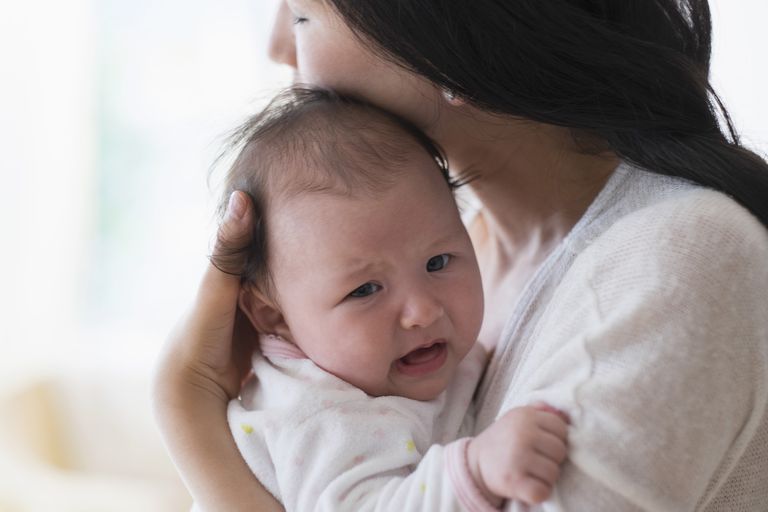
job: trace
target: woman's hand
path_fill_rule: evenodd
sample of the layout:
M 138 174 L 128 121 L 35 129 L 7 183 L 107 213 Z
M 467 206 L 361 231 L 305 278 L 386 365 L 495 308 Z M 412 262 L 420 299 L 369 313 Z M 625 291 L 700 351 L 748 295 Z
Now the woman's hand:
M 161 398 L 198 403 L 202 402 L 223 409 L 230 399 L 238 395 L 241 382 L 250 367 L 250 355 L 255 338 L 255 333 L 247 320 L 239 313 L 238 302 L 240 287 L 240 274 L 244 261 L 237 261 L 230 255 L 237 254 L 236 249 L 250 244 L 253 221 L 251 203 L 246 194 L 235 191 L 230 198 L 228 208 L 219 230 L 210 263 L 205 272 L 192 308 L 176 327 L 168 340 L 157 372 L 155 389 Z
M 249 322 L 239 313 L 240 273 L 244 261 L 232 257 L 236 250 L 250 243 L 253 223 L 253 206 L 245 193 L 235 191 L 230 198 L 227 212 L 219 230 L 211 262 L 206 270 L 191 310 L 170 335 L 156 369 L 153 387 L 153 403 L 156 419 L 170 454 L 186 485 L 199 507 L 205 510 L 283 510 L 277 501 L 258 483 L 240 455 L 230 432 L 226 415 L 227 402 L 237 395 L 250 367 L 250 356 L 255 346 L 256 336 Z

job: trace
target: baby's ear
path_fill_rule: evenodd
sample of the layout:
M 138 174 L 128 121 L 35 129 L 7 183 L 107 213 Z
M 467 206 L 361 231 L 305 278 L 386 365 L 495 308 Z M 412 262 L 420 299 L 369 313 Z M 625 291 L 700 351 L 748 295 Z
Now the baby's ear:
M 241 289 L 239 299 L 239 307 L 250 321 L 256 331 L 262 334 L 274 334 L 279 336 L 288 341 L 293 341 L 288 327 L 282 313 L 275 303 L 266 296 L 266 295 L 251 284 L 245 283 Z

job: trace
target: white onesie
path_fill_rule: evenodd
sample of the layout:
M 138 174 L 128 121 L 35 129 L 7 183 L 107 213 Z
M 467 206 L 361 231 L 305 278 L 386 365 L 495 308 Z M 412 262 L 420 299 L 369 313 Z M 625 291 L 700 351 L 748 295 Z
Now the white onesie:
M 401 512 L 412 510 L 496 510 L 483 498 L 469 474 L 466 459 L 467 434 L 474 428 L 471 400 L 485 364 L 487 354 L 480 344 L 476 344 L 459 366 L 450 387 L 434 401 L 419 401 L 397 396 L 372 397 L 318 367 L 294 345 L 274 337 L 261 337 L 261 352 L 253 356 L 254 377 L 245 386 L 240 397 L 228 405 L 228 420 L 237 446 L 250 468 L 260 481 L 289 511 L 395 510 Z

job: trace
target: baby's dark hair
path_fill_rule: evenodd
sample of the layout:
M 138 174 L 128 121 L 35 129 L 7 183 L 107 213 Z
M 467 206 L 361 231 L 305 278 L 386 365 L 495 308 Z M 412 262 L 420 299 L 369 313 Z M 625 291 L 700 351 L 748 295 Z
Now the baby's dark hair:
M 358 98 L 319 88 L 294 86 L 275 97 L 264 110 L 248 119 L 229 136 L 224 155 L 237 151 L 237 157 L 224 178 L 223 189 L 217 212 L 220 218 L 225 214 L 230 194 L 237 190 L 247 193 L 253 202 L 254 223 L 252 240 L 248 245 L 220 250 L 211 261 L 224 272 L 239 275 L 242 281 L 254 284 L 262 293 L 273 295 L 268 266 L 267 227 L 266 217 L 269 205 L 277 199 L 285 200 L 303 193 L 327 193 L 345 196 L 376 195 L 394 185 L 400 173 L 413 156 L 413 151 L 426 151 L 452 191 L 457 185 L 449 175 L 447 161 L 439 146 L 410 122 Z

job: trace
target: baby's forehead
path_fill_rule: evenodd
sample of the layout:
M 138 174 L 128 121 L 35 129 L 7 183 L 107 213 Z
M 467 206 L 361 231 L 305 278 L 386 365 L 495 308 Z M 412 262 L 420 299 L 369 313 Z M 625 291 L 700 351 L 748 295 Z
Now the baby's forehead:
M 323 280 L 351 274 L 356 270 L 383 270 L 408 262 L 420 262 L 439 248 L 461 241 L 465 233 L 454 204 L 449 201 L 434 200 L 434 195 L 425 199 L 420 191 L 406 188 L 411 184 L 405 176 L 403 182 L 378 196 L 344 195 L 331 192 L 310 192 L 299 194 L 291 200 L 281 201 L 276 207 L 270 219 L 269 236 L 275 270 L 287 271 L 295 278 L 305 278 L 305 272 L 327 274 L 317 275 L 312 279 Z
M 410 246 L 448 238 L 464 231 L 453 195 L 437 171 L 426 162 L 427 167 L 415 165 L 399 174 L 387 186 L 361 190 L 337 187 L 307 189 L 284 195 L 273 202 L 268 217 L 270 239 L 274 249 L 310 250 L 319 255 L 325 253 L 354 255 L 359 252 L 375 254 L 382 246 L 406 248 Z
M 429 176 L 432 181 L 426 187 L 449 195 L 453 185 L 448 177 L 447 162 L 440 148 L 425 134 L 410 122 L 365 101 L 330 91 L 297 87 L 280 94 L 261 112 L 250 118 L 234 131 L 228 142 L 230 150 L 238 149 L 238 154 L 226 177 L 219 211 L 223 214 L 231 190 L 244 190 L 251 196 L 254 206 L 256 242 L 250 249 L 248 278 L 267 286 L 273 260 L 275 236 L 273 215 L 277 208 L 291 204 L 300 197 L 316 195 L 341 198 L 363 198 L 376 202 L 380 196 L 411 176 Z

